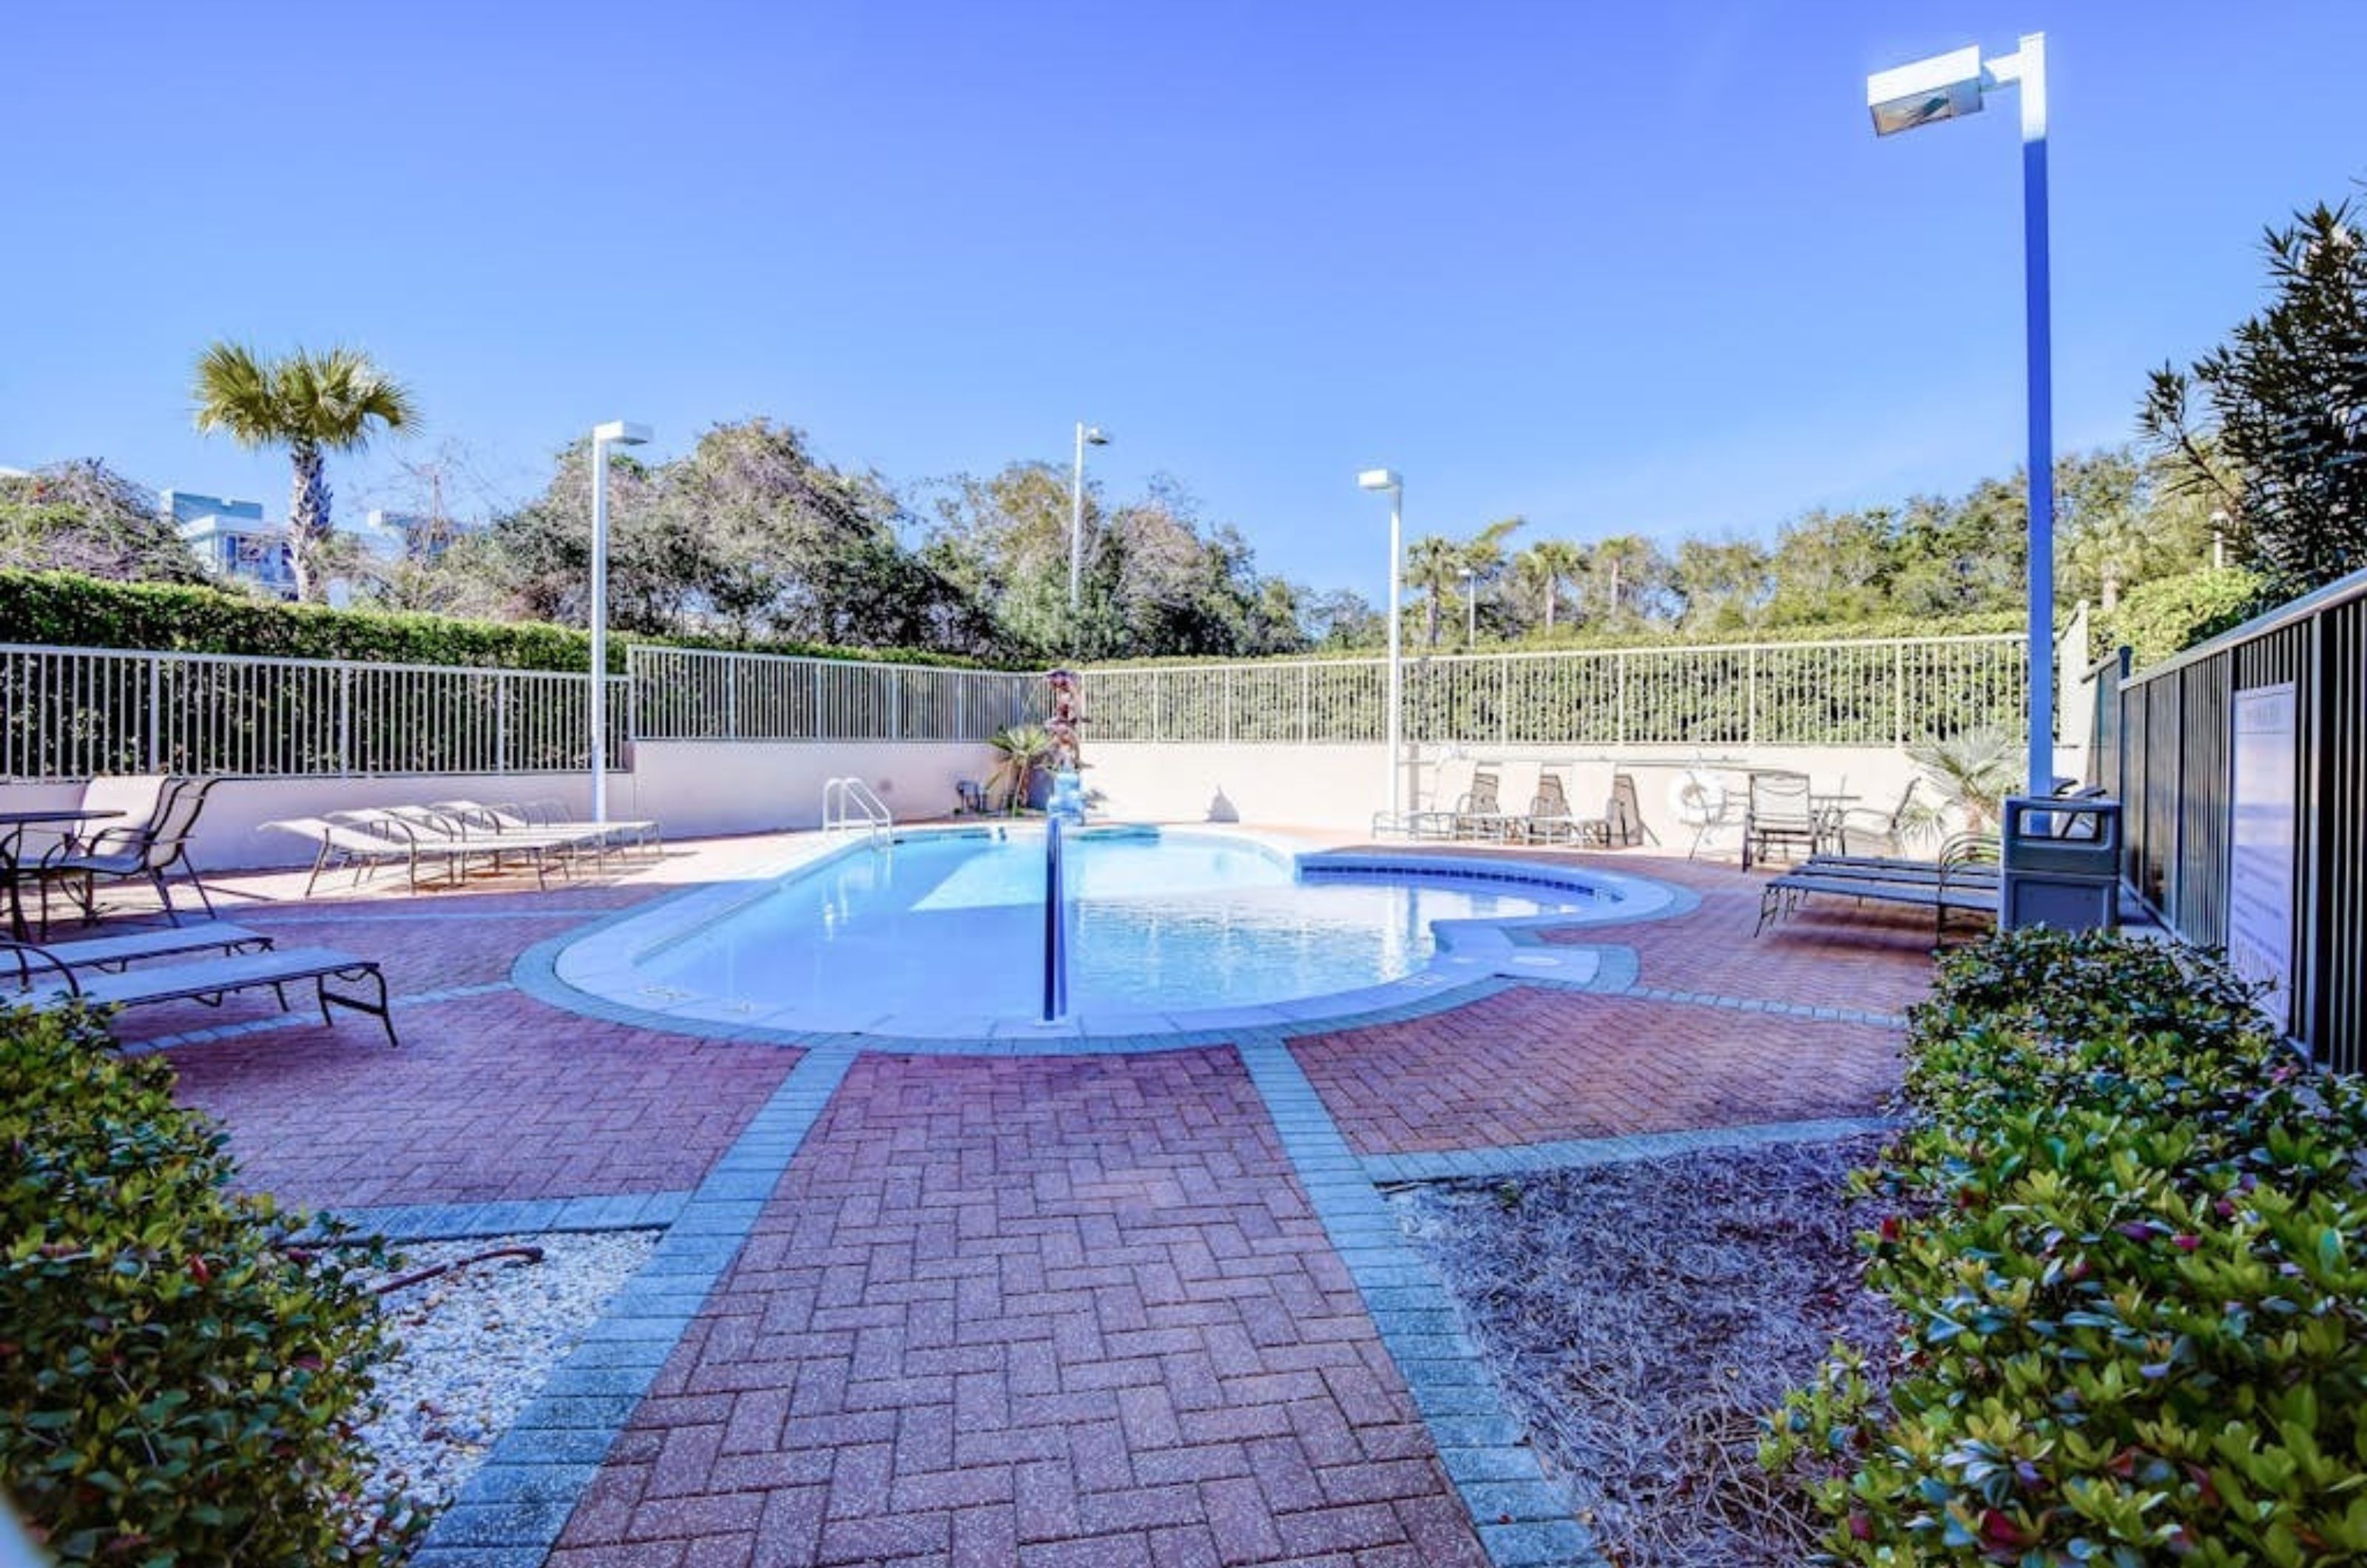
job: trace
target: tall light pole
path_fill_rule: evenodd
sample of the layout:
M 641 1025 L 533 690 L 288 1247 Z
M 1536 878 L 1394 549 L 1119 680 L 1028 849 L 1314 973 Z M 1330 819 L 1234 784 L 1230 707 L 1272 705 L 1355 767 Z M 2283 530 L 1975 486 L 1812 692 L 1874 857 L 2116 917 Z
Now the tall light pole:
M 2023 158 L 2024 259 L 2026 316 L 2028 488 L 2028 662 L 2030 691 L 2028 789 L 2033 797 L 2052 794 L 2054 785 L 2054 597 L 2050 319 L 2044 39 L 2043 34 L 2022 35 L 2017 53 L 1984 61 L 1977 47 L 1969 47 L 1872 75 L 1867 80 L 1868 104 L 1876 134 L 1885 136 L 1981 110 L 1984 92 L 2018 85 Z
M 596 426 L 592 434 L 592 477 L 593 519 L 591 604 L 591 682 L 589 700 L 592 820 L 598 825 L 608 821 L 606 767 L 606 592 L 608 537 L 607 481 L 609 446 L 646 445 L 651 435 L 648 426 L 626 422 L 611 422 Z
M 1069 583 L 1069 601 L 1073 637 L 1075 620 L 1080 612 L 1082 557 L 1082 489 L 1086 446 L 1108 446 L 1111 438 L 1102 429 L 1079 422 L 1075 428 L 1076 434 L 1071 502 L 1071 531 Z
M 1467 651 L 1476 651 L 1476 569 L 1467 566 L 1460 569 L 1458 574 L 1462 581 L 1467 603 Z
M 1366 491 L 1387 491 L 1390 496 L 1389 550 L 1386 614 L 1387 650 L 1386 733 L 1388 774 L 1387 792 L 1389 821 L 1394 828 L 1403 826 L 1402 706 L 1401 647 L 1402 479 L 1388 468 L 1362 471 L 1357 482 Z

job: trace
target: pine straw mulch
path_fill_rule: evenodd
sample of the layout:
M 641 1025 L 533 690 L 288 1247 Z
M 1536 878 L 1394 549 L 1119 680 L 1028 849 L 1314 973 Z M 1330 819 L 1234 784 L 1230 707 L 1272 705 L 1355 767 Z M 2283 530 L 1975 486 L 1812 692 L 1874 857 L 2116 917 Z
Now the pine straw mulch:
M 1759 1420 L 1811 1373 L 1835 1337 L 1869 1348 L 1891 1343 L 1897 1327 L 1886 1303 L 1864 1291 L 1855 1234 L 1877 1224 L 1878 1213 L 1845 1194 L 1847 1173 L 1874 1160 L 1880 1138 L 1734 1150 L 1407 1190 L 1397 1200 L 1418 1241 L 1438 1267 L 1548 1471 L 1571 1483 L 1585 1522 L 1619 1568 L 1791 1568 L 1813 1553 L 1820 1522 L 1793 1488 L 1758 1465 Z

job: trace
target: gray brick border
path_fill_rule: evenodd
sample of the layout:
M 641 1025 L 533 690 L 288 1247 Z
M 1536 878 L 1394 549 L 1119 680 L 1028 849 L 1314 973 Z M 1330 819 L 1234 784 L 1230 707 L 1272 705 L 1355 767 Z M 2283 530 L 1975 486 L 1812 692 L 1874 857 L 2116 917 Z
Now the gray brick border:
M 1461 1328 L 1452 1296 L 1402 1235 L 1394 1216 L 1281 1036 L 1272 1033 L 1241 1037 L 1235 1047 L 1267 1109 L 1290 1162 L 1336 1253 L 1354 1281 L 1495 1568 L 1609 1568 L 1563 1490 L 1546 1480 L 1523 1427 L 1510 1413 L 1477 1348 Z
M 1790 1144 L 1828 1142 L 1896 1131 L 1905 1123 L 1897 1118 L 1875 1117 L 1822 1119 L 1462 1150 L 1361 1156 L 1363 1168 L 1373 1183 L 1387 1185 L 1501 1177 L 1575 1168 L 1663 1158 L 1709 1150 L 1761 1148 Z
M 537 1233 L 581 1233 L 664 1228 L 674 1224 L 692 1196 L 686 1190 L 469 1203 L 390 1205 L 322 1211 L 315 1218 L 333 1218 L 349 1225 L 360 1235 L 375 1235 L 399 1244 Z
M 855 1052 L 839 1045 L 809 1051 L 679 1209 L 649 1261 L 619 1292 L 504 1435 L 429 1532 L 413 1560 L 413 1568 L 539 1568 L 617 1438 L 742 1246 L 775 1187 L 852 1066 Z

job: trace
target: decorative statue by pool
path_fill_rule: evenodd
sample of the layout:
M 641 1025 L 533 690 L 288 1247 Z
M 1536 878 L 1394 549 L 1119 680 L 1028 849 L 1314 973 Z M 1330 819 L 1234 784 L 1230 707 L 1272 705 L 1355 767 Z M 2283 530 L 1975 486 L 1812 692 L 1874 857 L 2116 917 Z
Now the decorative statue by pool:
M 1084 813 L 1080 772 L 1082 766 L 1079 730 L 1082 720 L 1078 711 L 1079 678 L 1072 671 L 1056 670 L 1048 674 L 1049 701 L 1046 729 L 1050 740 L 1048 765 L 1054 777 L 1048 811 L 1069 821 L 1082 822 Z

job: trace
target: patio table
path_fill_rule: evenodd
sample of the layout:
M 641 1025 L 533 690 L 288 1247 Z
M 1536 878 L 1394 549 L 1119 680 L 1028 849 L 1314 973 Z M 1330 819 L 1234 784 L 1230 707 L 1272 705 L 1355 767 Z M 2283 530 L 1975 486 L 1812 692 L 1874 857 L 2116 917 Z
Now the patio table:
M 27 828 L 44 827 L 55 828 L 121 818 L 125 814 L 119 809 L 53 808 L 46 809 L 0 811 L 0 882 L 6 885 L 9 913 L 9 929 L 12 939 L 19 942 L 29 940 L 29 928 L 24 914 L 20 872 L 23 838 Z

